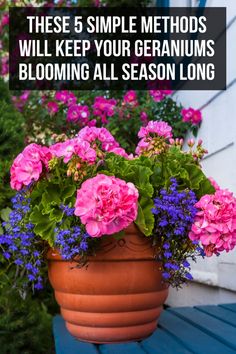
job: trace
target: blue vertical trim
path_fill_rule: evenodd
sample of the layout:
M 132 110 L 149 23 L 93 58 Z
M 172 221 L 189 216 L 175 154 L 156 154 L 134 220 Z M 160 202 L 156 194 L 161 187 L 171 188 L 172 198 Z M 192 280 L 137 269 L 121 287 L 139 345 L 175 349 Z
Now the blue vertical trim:
M 207 0 L 200 0 L 199 3 L 199 7 L 205 7 L 206 5 Z
M 159 7 L 169 7 L 169 0 L 156 0 L 156 6 Z
M 159 7 L 169 7 L 170 5 L 169 3 L 171 2 L 168 0 L 156 0 L 156 6 Z M 207 0 L 199 0 L 199 7 L 205 7 L 206 5 Z

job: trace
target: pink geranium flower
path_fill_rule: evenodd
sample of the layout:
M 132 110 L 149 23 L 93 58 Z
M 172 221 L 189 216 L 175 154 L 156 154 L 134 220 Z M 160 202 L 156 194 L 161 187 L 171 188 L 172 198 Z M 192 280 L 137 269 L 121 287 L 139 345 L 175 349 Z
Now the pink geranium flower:
M 211 177 L 207 178 L 209 179 L 212 185 L 215 189 L 215 190 L 219 190 L 220 188 L 217 182 Z
M 1 20 L 1 26 L 5 26 L 9 24 L 9 14 L 8 13 L 4 13 Z
M 57 113 L 59 109 L 59 107 L 57 103 L 53 101 L 51 101 L 47 103 L 47 108 L 50 115 L 53 115 Z
M 133 155 L 128 155 L 124 149 L 120 147 L 118 143 L 110 132 L 105 128 L 90 127 L 86 127 L 82 129 L 81 129 L 79 133 L 78 134 L 79 139 L 85 140 L 86 141 L 90 143 L 90 145 L 94 147 L 94 148 L 98 147 L 102 149 L 103 151 L 108 152 L 113 152 L 113 153 L 130 159 L 133 158 Z
M 30 95 L 30 91 L 28 90 L 24 90 L 23 92 L 19 97 L 22 102 L 26 102 L 28 99 Z
M 155 102 L 157 102 L 161 101 L 168 95 L 172 94 L 173 91 L 171 90 L 150 90 L 149 93 L 152 97 Z
M 13 189 L 20 190 L 24 185 L 27 186 L 33 181 L 37 181 L 39 178 L 42 171 L 42 165 L 41 161 L 31 160 L 26 159 L 24 155 L 20 153 L 14 161 L 10 171 L 11 175 L 11 186 Z
M 147 125 L 145 127 L 141 127 L 138 133 L 138 137 L 141 138 L 137 146 L 136 151 L 135 151 L 137 155 L 139 155 L 148 150 L 151 144 L 155 138 L 160 137 L 166 139 L 172 138 L 172 129 L 168 124 L 168 123 L 161 121 L 149 121 Z M 160 151 L 156 150 L 155 153 L 156 154 L 160 153 Z
M 67 121 L 74 122 L 78 122 L 76 121 L 80 120 L 84 123 L 86 123 L 87 122 L 90 115 L 89 109 L 88 106 L 84 105 L 71 105 L 68 110 L 67 115 Z
M 166 138 L 164 139 L 172 138 L 172 130 L 171 126 L 168 125 L 168 123 L 161 121 L 149 121 L 149 122 L 146 127 L 141 127 L 139 131 L 138 136 L 139 138 L 143 138 L 152 135 L 150 134 L 154 134 Z
M 108 150 L 106 151 L 111 152 L 115 154 L 123 157 L 124 157 L 128 159 L 132 159 L 133 157 L 133 155 L 132 154 L 128 155 L 124 149 L 120 147 L 117 147 L 113 148 L 108 148 Z
M 2 16 L 0 23 L 0 33 L 1 33 L 4 27 L 9 24 L 9 15 L 8 13 L 4 13 Z
M 4 76 L 8 74 L 9 72 L 9 57 L 7 56 L 5 56 L 1 58 L 1 75 Z
M 115 113 L 116 100 L 114 99 L 107 99 L 103 97 L 99 96 L 95 98 L 95 101 L 93 107 L 93 114 L 96 116 L 100 116 L 102 123 L 107 123 L 107 117 L 110 117 L 114 115 Z
M 107 151 L 114 148 L 119 147 L 119 145 L 116 141 L 112 134 L 105 128 L 89 127 L 85 127 L 79 131 L 78 136 L 80 138 L 83 140 L 87 141 L 90 143 L 96 142 L 96 141 L 101 143 L 101 146 L 102 150 Z
M 16 109 L 19 109 L 17 110 L 22 111 L 30 95 L 30 91 L 26 90 L 19 96 L 12 96 L 12 101 Z
M 43 166 L 48 167 L 48 162 L 52 156 L 48 148 L 35 144 L 29 144 L 23 151 L 23 152 L 18 155 L 14 161 L 10 171 L 11 177 L 11 181 L 10 181 L 12 189 L 20 190 L 24 186 L 28 186 L 32 181 L 36 181 L 39 179 L 43 169 Z
M 72 92 L 65 90 L 61 90 L 63 91 L 57 91 L 55 94 L 55 99 L 62 102 L 64 104 L 68 105 L 68 106 L 72 105 L 76 103 L 76 97 Z
M 202 114 L 200 110 L 194 110 L 193 108 L 189 108 L 187 109 L 182 109 L 181 114 L 182 114 L 182 118 L 183 122 L 189 122 L 193 124 L 194 125 L 198 125 L 202 120 Z
M 223 190 L 218 188 L 213 195 L 204 195 L 195 205 L 199 210 L 196 215 L 194 224 L 189 235 L 190 239 L 194 241 L 200 241 L 207 256 L 211 256 L 220 252 L 224 251 L 228 252 L 234 248 L 236 244 L 236 199 L 231 192 L 226 189 Z
M 137 96 L 136 92 L 133 90 L 129 90 L 124 96 L 123 100 L 124 104 L 129 104 L 131 106 L 136 106 L 138 105 Z
M 71 105 L 75 105 L 77 101 L 77 99 L 73 92 L 68 92 L 67 101 L 67 106 L 70 107 Z
M 78 191 L 75 206 L 75 215 L 80 217 L 81 221 L 86 227 L 88 234 L 92 237 L 100 237 L 103 235 L 110 235 L 118 232 L 124 229 L 132 223 L 137 218 L 138 202 L 138 191 L 132 183 L 127 183 L 123 180 L 111 176 L 107 176 L 103 174 L 98 174 L 96 177 L 86 180 Z
M 146 112 L 142 111 L 140 114 L 140 119 L 145 126 L 148 122 L 148 116 Z
M 50 147 L 50 151 L 54 156 L 59 157 L 63 157 L 65 163 L 69 162 L 73 156 L 74 155 L 79 156 L 82 160 L 91 164 L 93 164 L 96 160 L 96 152 L 95 150 L 91 148 L 89 143 L 79 138 L 75 138 L 73 139 L 69 139 L 64 142 L 60 143 L 57 143 L 51 146 Z

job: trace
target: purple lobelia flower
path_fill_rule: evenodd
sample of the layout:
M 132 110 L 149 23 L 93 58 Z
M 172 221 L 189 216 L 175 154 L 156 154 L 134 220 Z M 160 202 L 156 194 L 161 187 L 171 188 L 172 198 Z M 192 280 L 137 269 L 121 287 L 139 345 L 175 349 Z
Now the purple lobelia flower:
M 71 260 L 77 256 L 83 254 L 83 252 L 87 251 L 88 247 L 88 243 L 87 240 L 89 236 L 87 233 L 83 232 L 82 231 L 79 226 L 75 226 L 68 229 L 61 230 L 57 228 L 55 230 L 56 237 L 55 242 L 56 247 L 58 247 L 63 258 L 67 260 Z
M 33 289 L 41 289 L 43 285 L 41 274 L 44 263 L 42 254 L 42 250 L 40 246 L 40 239 L 37 243 L 37 238 L 33 231 L 34 225 L 29 222 L 25 223 L 25 219 L 27 219 L 27 214 L 30 210 L 30 199 L 27 193 L 27 188 L 17 193 L 11 200 L 13 209 L 9 215 L 9 220 L 1 224 L 6 231 L 0 235 L 0 247 L 3 257 L 13 265 L 16 267 L 16 274 L 21 274 L 23 287 L 29 285 L 33 287 Z
M 161 245 L 161 253 L 159 258 L 162 262 L 163 272 L 163 278 L 173 286 L 178 287 L 187 280 L 191 280 L 193 276 L 189 273 L 190 267 L 190 263 L 185 259 L 190 258 L 195 260 L 195 256 L 199 253 L 199 246 L 193 245 L 188 236 L 190 230 L 194 220 L 197 210 L 195 207 L 197 200 L 194 192 L 190 190 L 178 190 L 178 184 L 175 178 L 170 178 L 170 185 L 168 189 L 161 189 L 158 196 L 154 199 L 154 207 L 152 211 L 155 218 L 154 240 Z

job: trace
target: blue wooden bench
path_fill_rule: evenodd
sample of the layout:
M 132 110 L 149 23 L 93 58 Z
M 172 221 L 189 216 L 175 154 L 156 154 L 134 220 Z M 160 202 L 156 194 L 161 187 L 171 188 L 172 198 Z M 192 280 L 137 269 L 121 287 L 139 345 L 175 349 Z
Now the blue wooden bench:
M 217 306 L 212 305 L 206 306 L 187 307 L 177 308 L 170 308 L 162 312 L 157 330 L 148 338 L 140 342 L 136 342 L 121 344 L 111 344 L 97 345 L 81 342 L 72 337 L 65 328 L 64 320 L 59 315 L 54 318 L 53 325 L 53 329 L 55 341 L 56 354 L 194 354 L 231 354 L 236 353 L 236 304 L 224 304 Z

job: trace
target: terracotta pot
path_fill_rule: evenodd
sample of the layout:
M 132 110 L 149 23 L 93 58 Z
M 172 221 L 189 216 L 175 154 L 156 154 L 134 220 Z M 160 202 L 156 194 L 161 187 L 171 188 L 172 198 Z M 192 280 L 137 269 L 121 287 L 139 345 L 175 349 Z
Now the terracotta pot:
M 150 335 L 156 328 L 158 318 L 162 310 L 162 306 L 168 295 L 168 289 L 161 279 L 160 263 L 154 260 L 154 251 L 148 238 L 143 236 L 133 224 L 126 229 L 125 236 L 121 239 L 117 240 L 110 236 L 104 238 L 101 249 L 94 257 L 90 257 L 88 266 L 78 268 L 76 263 L 64 261 L 56 251 L 51 250 L 48 255 L 49 271 L 49 279 L 55 291 L 55 297 L 61 308 L 61 313 L 66 322 L 67 329 L 74 336 L 81 340 L 96 343 L 109 343 L 139 340 Z

